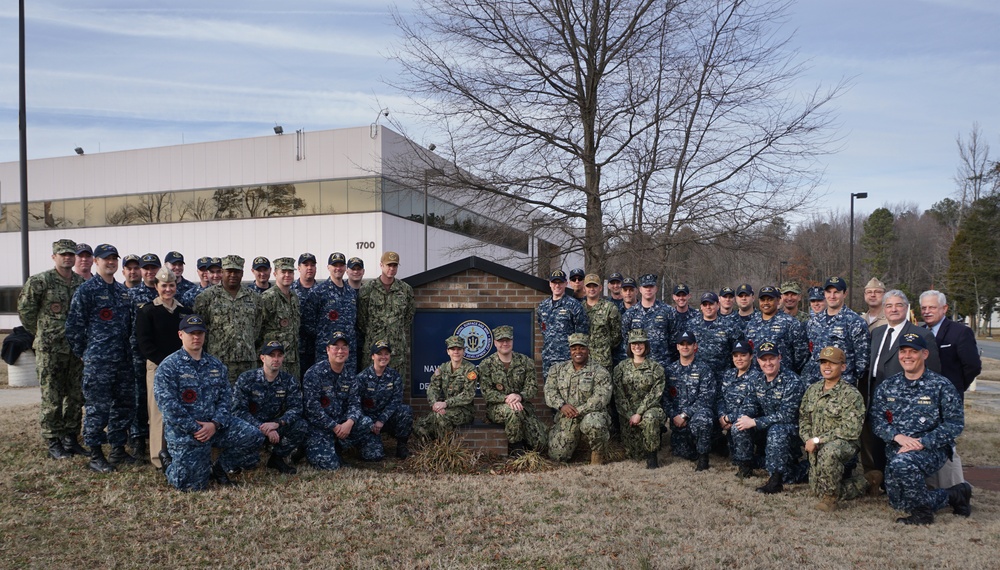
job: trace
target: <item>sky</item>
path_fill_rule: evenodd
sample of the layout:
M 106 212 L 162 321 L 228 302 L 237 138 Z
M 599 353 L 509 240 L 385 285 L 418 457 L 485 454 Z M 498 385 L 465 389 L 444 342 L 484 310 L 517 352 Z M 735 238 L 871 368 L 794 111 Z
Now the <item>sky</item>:
M 266 135 L 279 123 L 286 133 L 368 125 L 386 108 L 412 133 L 407 99 L 383 81 L 397 73 L 396 65 L 386 57 L 399 39 L 387 3 L 357 0 L 336 0 L 269 2 L 211 3 L 176 0 L 169 2 L 32 0 L 26 10 L 28 159 L 69 155 L 77 145 L 92 153 Z M 803 92 L 847 80 L 850 87 L 836 100 L 838 151 L 821 159 L 826 174 L 812 213 L 849 209 L 851 192 L 868 192 L 869 198 L 856 202 L 856 211 L 865 213 L 885 205 L 913 204 L 922 210 L 954 192 L 958 155 L 955 137 L 967 135 L 977 121 L 996 159 L 1000 153 L 1000 39 L 1000 2 L 993 0 L 799 0 L 791 2 L 784 31 L 808 69 L 795 86 Z M 18 161 L 18 9 L 13 1 L 0 6 L 0 162 Z M 1 188 L 0 202 L 16 201 L 17 188 Z M 408 1 L 396 3 L 407 14 Z

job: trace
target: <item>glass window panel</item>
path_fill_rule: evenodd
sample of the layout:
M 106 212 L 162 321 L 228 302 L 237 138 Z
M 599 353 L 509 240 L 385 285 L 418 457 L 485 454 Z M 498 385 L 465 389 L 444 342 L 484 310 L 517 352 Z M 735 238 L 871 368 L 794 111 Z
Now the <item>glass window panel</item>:
M 214 190 L 211 194 L 211 202 L 209 206 L 215 212 L 214 217 L 218 219 L 237 219 L 249 217 L 249 211 L 246 206 L 247 191 L 249 190 L 251 195 L 258 193 L 260 191 L 259 187 L 227 187 Z M 250 203 L 255 203 L 252 199 Z
M 105 209 L 105 225 L 115 226 L 120 225 L 126 225 L 130 224 L 131 220 L 130 210 L 127 202 L 127 198 L 123 196 L 117 196 L 113 197 L 104 197 Z
M 215 201 L 213 200 L 214 190 L 181 191 L 175 198 L 175 206 L 178 221 L 209 220 L 215 218 Z
M 97 198 L 87 198 L 84 200 L 85 204 L 84 213 L 85 211 L 85 222 L 83 226 L 88 227 L 103 226 L 107 224 L 106 219 L 106 200 L 102 197 Z
M 322 213 L 344 213 L 348 211 L 347 188 L 347 180 L 321 181 L 321 209 Z
M 86 224 L 86 201 L 82 199 L 68 200 L 63 201 L 63 209 L 64 207 L 63 219 L 65 225 L 60 227 L 84 227 Z
M 347 201 L 348 211 L 353 212 L 367 212 L 380 210 L 380 197 L 381 189 L 380 178 L 371 178 L 353 179 L 348 181 L 347 186 Z
M 320 182 L 309 182 L 307 183 L 298 183 L 294 185 L 295 197 L 303 202 L 301 206 L 297 213 L 308 215 L 321 213 L 320 192 Z

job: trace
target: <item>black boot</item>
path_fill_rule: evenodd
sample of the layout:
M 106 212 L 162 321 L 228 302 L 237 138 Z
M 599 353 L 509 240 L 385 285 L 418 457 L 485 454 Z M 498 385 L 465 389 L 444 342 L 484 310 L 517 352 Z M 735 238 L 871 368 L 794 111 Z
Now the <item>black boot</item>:
M 929 508 L 923 507 L 914 508 L 909 517 L 896 518 L 896 522 L 908 525 L 929 525 L 934 523 L 934 513 Z
M 399 459 L 404 459 L 404 460 L 410 456 L 410 451 L 408 448 L 408 437 L 401 437 L 397 438 L 396 451 L 396 457 Z
M 744 479 L 749 478 L 753 476 L 753 469 L 751 466 L 750 462 L 743 461 L 745 462 L 738 462 L 737 464 L 738 468 L 736 476 L 740 479 Z
M 755 491 L 766 494 L 774 494 L 779 493 L 783 490 L 782 477 L 781 473 L 775 473 L 770 475 L 768 481 L 762 486 L 757 488 Z
M 58 460 L 63 459 L 68 459 L 73 455 L 65 450 L 59 438 L 48 438 L 48 454 L 50 458 Z
M 509 445 L 509 450 L 508 454 L 510 458 L 514 458 L 515 459 L 523 456 L 526 452 L 524 443 L 518 442 Z
M 148 461 L 148 451 L 145 438 L 140 437 L 132 438 L 132 445 L 134 458 L 139 462 L 144 463 Z
M 647 453 L 647 469 L 654 469 L 659 467 L 658 462 L 658 452 L 654 452 Z
M 307 453 L 306 452 L 305 446 L 300 446 L 294 450 L 290 456 L 290 459 L 293 464 L 297 464 L 306 458 Z
M 166 449 L 162 449 L 159 453 L 158 456 L 160 460 L 162 466 L 162 470 L 166 473 L 167 467 L 172 463 L 172 458 L 169 453 Z
M 285 462 L 284 458 L 272 453 L 271 454 L 266 466 L 268 468 L 277 470 L 279 473 L 287 475 L 293 475 L 297 473 L 296 469 Z
M 112 464 L 116 465 L 124 463 L 127 464 L 132 464 L 137 462 L 136 458 L 129 454 L 126 450 L 124 446 L 114 446 L 107 460 Z
M 77 455 L 88 456 L 90 452 L 78 443 L 76 436 L 72 435 L 65 435 L 61 440 L 64 450 L 73 455 Z
M 220 485 L 225 486 L 233 485 L 234 483 L 228 476 L 228 475 L 218 462 L 217 462 L 212 465 L 211 472 L 211 478 Z
M 967 482 L 963 482 L 948 489 L 948 500 L 953 509 L 953 514 L 968 517 L 971 515 L 971 509 L 970 502 L 972 494 L 972 486 Z
M 699 454 L 695 470 L 698 471 L 704 471 L 709 469 L 709 456 L 707 453 Z
M 108 473 L 115 471 L 115 467 L 108 462 L 100 445 L 93 445 L 90 454 L 91 459 L 88 464 L 88 468 L 99 473 Z

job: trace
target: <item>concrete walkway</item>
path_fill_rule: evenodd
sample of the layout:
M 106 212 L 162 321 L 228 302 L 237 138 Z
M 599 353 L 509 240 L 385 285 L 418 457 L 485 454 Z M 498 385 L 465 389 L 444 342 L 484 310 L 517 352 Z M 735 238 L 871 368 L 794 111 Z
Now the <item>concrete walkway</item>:
M 40 388 L 37 386 L 33 387 L 8 387 L 0 388 L 0 409 L 40 403 Z

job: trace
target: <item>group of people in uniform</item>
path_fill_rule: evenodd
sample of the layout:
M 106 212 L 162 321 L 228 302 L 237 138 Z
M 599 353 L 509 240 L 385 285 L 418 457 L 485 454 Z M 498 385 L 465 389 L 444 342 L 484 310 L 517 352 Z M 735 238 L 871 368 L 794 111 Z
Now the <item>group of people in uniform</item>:
M 603 463 L 611 438 L 619 438 L 629 455 L 656 469 L 663 436 L 668 433 L 672 455 L 693 461 L 697 472 L 710 469 L 709 453 L 724 449 L 742 478 L 764 468 L 769 478 L 757 491 L 768 494 L 781 492 L 784 485 L 808 481 L 823 511 L 835 510 L 841 501 L 886 490 L 892 506 L 909 514 L 899 522 L 928 525 L 939 508 L 950 505 L 956 514 L 969 516 L 972 487 L 963 479 L 955 442 L 964 425 L 962 394 L 980 370 L 974 340 L 948 319 L 945 295 L 933 290 L 920 295 L 926 329 L 910 322 L 907 296 L 873 279 L 865 288 L 869 312 L 860 316 L 845 305 L 847 282 L 835 276 L 808 291 L 809 310 L 800 310 L 801 288 L 794 281 L 755 290 L 749 283 L 701 293 L 699 307 L 690 306 L 691 289 L 681 282 L 672 288 L 672 305 L 660 300 L 656 274 L 632 279 L 613 272 L 606 281 L 580 270 L 549 274 L 550 296 L 537 306 L 545 403 L 554 413 L 550 429 L 533 408 L 538 386 L 534 359 L 513 351 L 514 327 L 498 326 L 492 332 L 496 351 L 475 366 L 465 359 L 465 338 L 453 335 L 444 341 L 449 360 L 436 369 L 426 390 L 431 411 L 417 420 L 403 398 L 407 337 L 414 314 L 413 289 L 397 278 L 399 254 L 384 252 L 378 278 L 363 283 L 364 261 L 335 252 L 328 257 L 329 280 L 316 282 L 316 257 L 308 253 L 273 261 L 260 257 L 253 260 L 254 283 L 243 285 L 244 260 L 238 256 L 198 259 L 199 284 L 183 279 L 184 256 L 170 251 L 163 267 L 155 253 L 123 258 L 124 284 L 115 280 L 120 255 L 113 245 L 88 246 L 61 239 L 53 244 L 54 269 L 30 277 L 17 303 L 23 325 L 34 335 L 42 394 L 42 434 L 54 459 L 87 454 L 91 470 L 109 472 L 138 455 L 146 454 L 178 489 L 202 489 L 212 480 L 227 485 L 233 473 L 256 466 L 262 449 L 269 450 L 268 467 L 291 475 L 302 458 L 318 469 L 338 469 L 344 448 L 357 448 L 363 461 L 383 459 L 382 432 L 395 437 L 397 457 L 409 456 L 408 438 L 434 439 L 472 421 L 477 386 L 482 391 L 488 420 L 503 425 L 512 455 L 545 450 L 554 461 L 569 461 L 583 438 L 591 452 L 591 463 Z M 82 438 L 89 450 L 80 445 L 81 407 L 87 409 Z M 941 335 L 960 340 L 944 346 Z M 211 448 L 223 449 L 213 463 Z

